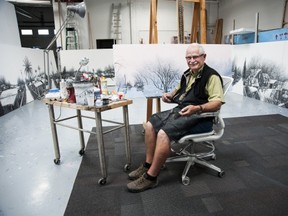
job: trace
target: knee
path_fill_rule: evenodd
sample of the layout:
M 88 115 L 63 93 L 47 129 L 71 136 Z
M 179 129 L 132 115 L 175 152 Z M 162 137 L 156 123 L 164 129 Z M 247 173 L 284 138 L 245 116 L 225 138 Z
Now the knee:
M 158 133 L 157 135 L 157 139 L 166 140 L 164 141 L 170 142 L 170 140 L 168 136 L 165 131 L 161 129 Z
M 152 125 L 150 121 L 148 121 L 147 123 L 146 121 L 145 127 L 145 131 L 154 131 L 153 125 Z

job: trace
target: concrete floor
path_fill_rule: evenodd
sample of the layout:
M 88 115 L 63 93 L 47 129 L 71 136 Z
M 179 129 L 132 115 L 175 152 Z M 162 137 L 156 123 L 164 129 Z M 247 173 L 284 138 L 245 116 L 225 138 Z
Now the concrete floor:
M 77 132 L 68 128 L 58 127 L 58 132 L 61 155 L 61 165 L 55 165 L 53 161 L 54 157 L 54 153 L 47 106 L 40 101 L 35 101 L 0 118 L 0 216 L 35 216 L 60 216 L 64 213 L 82 157 L 78 153 L 80 146 Z M 273 114 L 280 114 L 288 117 L 288 109 L 282 108 L 229 92 L 226 96 L 226 103 L 222 108 L 222 114 L 223 118 Z M 133 99 L 133 104 L 129 106 L 129 114 L 130 124 L 141 124 L 146 118 L 146 100 L 142 98 Z M 103 118 L 107 118 L 116 121 L 122 121 L 122 109 L 117 109 L 110 111 L 103 112 Z M 74 110 L 67 109 L 59 107 L 55 109 L 55 116 L 65 116 L 71 113 L 75 114 Z M 85 119 L 83 123 L 85 128 L 90 129 L 96 124 L 93 120 Z M 162 103 L 162 110 L 170 108 L 171 105 Z M 89 134 L 85 134 L 85 142 L 87 142 Z M 94 187 L 99 187 L 96 181 Z M 94 115 L 87 111 L 87 115 Z M 107 181 L 109 181 L 109 169 L 108 172 L 108 177 Z M 71 124 L 77 123 L 71 120 Z M 109 123 L 104 123 L 104 125 L 109 125 Z

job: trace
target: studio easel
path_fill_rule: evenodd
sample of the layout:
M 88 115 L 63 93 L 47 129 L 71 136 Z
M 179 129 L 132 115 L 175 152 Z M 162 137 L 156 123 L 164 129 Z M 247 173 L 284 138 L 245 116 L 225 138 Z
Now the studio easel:
M 176 0 L 176 5 L 178 13 L 178 43 L 184 43 L 184 26 L 183 5 L 183 1 L 190 2 L 194 3 L 194 8 L 192 22 L 191 34 L 190 41 L 191 43 L 195 42 L 199 42 L 206 45 L 206 5 L 205 0 Z M 157 44 L 158 42 L 157 14 L 158 0 L 150 0 L 150 19 L 149 40 L 149 44 Z M 161 111 L 161 96 L 155 97 L 146 97 L 147 101 L 147 106 L 146 121 L 148 121 L 152 114 L 153 104 L 153 100 L 156 99 L 156 112 Z M 198 39 L 198 25 L 200 30 L 199 34 L 200 36 L 200 42 Z M 145 123 L 144 126 L 145 129 Z

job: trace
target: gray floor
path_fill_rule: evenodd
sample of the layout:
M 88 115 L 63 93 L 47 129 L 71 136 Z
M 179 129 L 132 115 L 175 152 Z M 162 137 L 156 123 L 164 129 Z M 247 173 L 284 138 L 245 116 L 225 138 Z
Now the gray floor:
M 1 174 L 0 179 L 0 216 L 35 216 L 52 216 L 60 216 L 64 213 L 81 160 L 81 158 L 78 153 L 80 146 L 77 132 L 68 128 L 58 127 L 58 131 L 61 155 L 61 165 L 58 166 L 53 163 L 54 154 L 47 106 L 40 101 L 35 101 L 0 118 L 0 170 Z M 272 114 L 281 114 L 288 117 L 288 110 L 252 99 L 244 97 L 234 93 L 228 92 L 226 99 L 226 103 L 222 109 L 222 117 L 235 117 Z M 129 114 L 130 124 L 142 124 L 146 117 L 146 100 L 137 98 L 139 99 L 134 99 L 133 104 L 129 106 Z M 117 121 L 122 121 L 122 109 L 114 109 L 116 110 L 103 112 L 103 118 L 108 118 Z M 65 116 L 71 114 L 73 110 L 62 108 L 56 108 L 56 116 Z M 93 120 L 84 120 L 84 127 L 90 129 L 96 124 Z M 172 105 L 162 104 L 162 109 L 167 109 Z M 89 134 L 85 134 L 85 140 L 87 141 Z M 70 124 L 76 124 L 73 119 Z M 94 187 L 99 187 L 96 181 Z M 92 115 L 88 111 L 86 115 Z

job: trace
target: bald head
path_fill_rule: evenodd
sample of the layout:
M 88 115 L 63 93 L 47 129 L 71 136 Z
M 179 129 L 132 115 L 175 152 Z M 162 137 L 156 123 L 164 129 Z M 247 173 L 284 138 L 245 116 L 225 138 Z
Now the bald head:
M 200 55 L 205 54 L 205 50 L 204 50 L 203 46 L 197 43 L 193 43 L 191 44 L 190 44 L 186 51 L 186 55 L 188 53 L 198 53 L 198 55 Z

